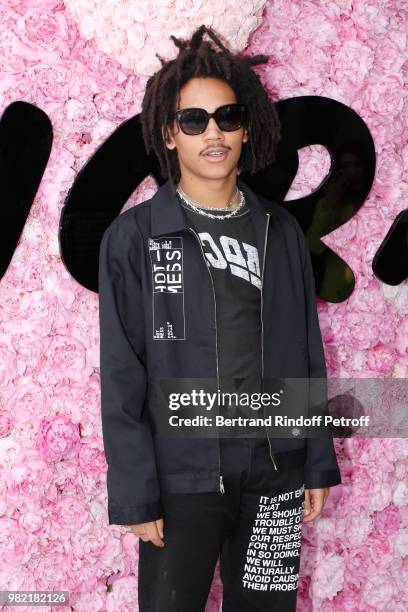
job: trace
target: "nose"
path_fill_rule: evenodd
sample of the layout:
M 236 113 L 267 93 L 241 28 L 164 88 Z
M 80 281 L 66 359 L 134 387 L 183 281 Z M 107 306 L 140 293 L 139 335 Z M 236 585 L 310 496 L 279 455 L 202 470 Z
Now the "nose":
M 224 138 L 224 135 L 222 131 L 218 126 L 214 118 L 212 117 L 211 117 L 204 133 L 204 136 L 207 141 L 207 139 L 211 140 L 215 138 L 222 139 Z

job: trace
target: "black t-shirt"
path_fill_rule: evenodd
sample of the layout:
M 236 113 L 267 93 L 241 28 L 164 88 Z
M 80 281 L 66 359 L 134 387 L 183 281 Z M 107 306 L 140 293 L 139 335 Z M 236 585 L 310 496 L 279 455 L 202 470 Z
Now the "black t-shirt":
M 214 283 L 216 302 L 217 337 L 220 377 L 250 377 L 260 375 L 261 367 L 261 322 L 260 315 L 261 293 L 261 280 L 259 259 L 254 230 L 249 209 L 246 204 L 237 214 L 228 219 L 213 219 L 196 212 L 189 207 L 179 198 L 192 226 L 199 235 Z M 227 213 L 214 209 L 211 213 L 221 217 Z
M 261 353 L 261 273 L 259 257 L 254 228 L 249 208 L 246 203 L 235 216 L 225 219 L 214 219 L 195 212 L 178 195 L 178 199 L 190 222 L 191 227 L 198 233 L 214 284 L 216 306 L 218 366 L 222 391 L 236 391 L 242 393 L 260 390 L 260 381 L 262 369 Z M 242 444 L 265 447 L 268 443 L 265 437 L 261 436 L 256 438 L 240 438 Z M 226 436 L 222 441 L 223 445 L 228 444 L 238 444 Z M 218 217 L 225 215 L 225 211 L 210 210 L 210 212 Z M 257 412 L 248 416 L 258 416 Z

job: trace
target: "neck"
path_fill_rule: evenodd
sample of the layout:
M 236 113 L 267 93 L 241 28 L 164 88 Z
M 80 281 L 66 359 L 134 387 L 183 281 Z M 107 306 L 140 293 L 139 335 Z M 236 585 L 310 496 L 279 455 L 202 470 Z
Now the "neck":
M 222 179 L 197 179 L 191 176 L 181 176 L 180 180 L 178 184 L 181 188 L 189 197 L 205 206 L 217 208 L 224 208 L 235 196 L 237 188 L 237 174 L 232 175 Z

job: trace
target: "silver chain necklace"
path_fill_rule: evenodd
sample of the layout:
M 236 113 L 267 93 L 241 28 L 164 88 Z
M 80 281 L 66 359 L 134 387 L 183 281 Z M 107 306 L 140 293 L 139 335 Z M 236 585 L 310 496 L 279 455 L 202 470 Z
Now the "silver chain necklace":
M 226 207 L 222 208 L 217 208 L 218 211 L 230 211 L 225 215 L 220 215 L 211 213 L 206 211 L 214 210 L 214 207 L 206 207 L 197 202 L 191 198 L 184 192 L 180 186 L 177 186 L 177 193 L 187 205 L 197 213 L 210 218 L 217 219 L 226 219 L 230 218 L 234 216 L 241 210 L 245 203 L 245 198 L 243 192 L 237 188 L 233 198 Z M 240 195 L 240 199 L 237 208 L 231 211 L 230 208 L 232 202 L 237 193 L 241 194 Z

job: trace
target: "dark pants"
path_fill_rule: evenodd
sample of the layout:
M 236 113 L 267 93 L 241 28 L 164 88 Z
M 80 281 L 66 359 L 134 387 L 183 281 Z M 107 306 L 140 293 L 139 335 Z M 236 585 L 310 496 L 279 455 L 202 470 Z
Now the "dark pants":
M 231 438 L 222 447 L 223 458 L 225 494 L 215 492 L 183 494 L 161 492 L 164 511 L 164 548 L 158 548 L 150 542 L 139 541 L 139 612 L 204 612 L 218 557 L 221 556 L 220 564 L 223 587 L 223 612 L 295 612 L 300 558 L 301 533 L 304 498 L 304 480 L 303 467 L 278 472 L 274 470 L 269 458 L 269 449 L 266 442 Z

